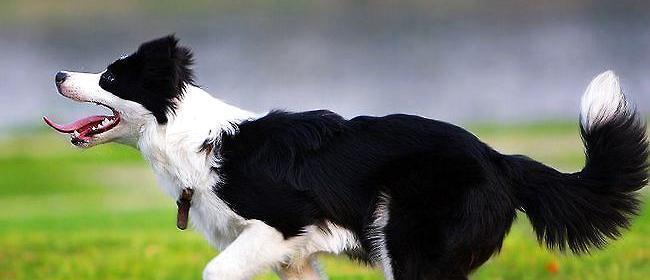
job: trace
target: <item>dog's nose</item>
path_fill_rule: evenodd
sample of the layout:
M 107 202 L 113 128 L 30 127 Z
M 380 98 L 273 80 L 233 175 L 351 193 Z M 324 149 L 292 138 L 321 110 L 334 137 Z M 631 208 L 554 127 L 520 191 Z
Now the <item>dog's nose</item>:
M 61 84 L 65 81 L 68 76 L 69 75 L 65 72 L 61 71 L 62 72 L 58 72 L 55 77 L 55 81 L 56 85 L 60 85 Z

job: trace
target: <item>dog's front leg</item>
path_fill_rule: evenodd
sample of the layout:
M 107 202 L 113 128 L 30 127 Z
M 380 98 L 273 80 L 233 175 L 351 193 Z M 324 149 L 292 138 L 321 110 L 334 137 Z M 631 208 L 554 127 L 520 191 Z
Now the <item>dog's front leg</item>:
M 224 250 L 216 257 L 208 263 L 203 272 L 203 279 L 208 280 L 238 280 L 249 279 L 268 268 L 276 267 L 287 260 L 294 252 L 297 247 L 298 239 L 303 237 L 296 237 L 288 239 L 284 239 L 282 233 L 258 220 L 251 220 L 238 237 Z

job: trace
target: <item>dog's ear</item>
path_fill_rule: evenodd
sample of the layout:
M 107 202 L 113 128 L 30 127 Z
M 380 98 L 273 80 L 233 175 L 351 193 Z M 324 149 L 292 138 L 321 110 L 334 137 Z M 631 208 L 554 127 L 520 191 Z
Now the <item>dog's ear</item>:
M 194 63 L 193 55 L 190 49 L 186 47 L 178 45 L 178 40 L 173 36 L 171 36 L 174 41 L 173 47 L 171 49 L 171 56 L 174 62 L 175 66 L 176 77 L 180 83 L 180 87 L 179 90 L 182 90 L 185 85 L 194 85 L 194 75 L 191 67 Z
M 166 113 L 174 111 L 175 107 L 174 101 L 182 96 L 187 85 L 194 85 L 194 77 L 191 67 L 193 63 L 193 56 L 191 51 L 188 47 L 179 46 L 179 41 L 174 35 L 170 35 L 141 44 L 135 55 L 140 58 L 143 63 L 143 76 L 146 81 L 149 88 L 147 90 L 156 95 L 155 104 L 149 104 L 153 106 L 159 105 L 164 107 L 152 111 L 160 124 L 167 122 Z
M 193 59 L 193 54 L 189 48 L 179 45 L 179 41 L 173 34 L 141 44 L 137 52 L 145 59 L 146 63 L 155 64 L 150 66 L 167 66 L 172 69 L 163 69 L 166 70 L 171 70 L 178 87 L 182 90 L 183 83 L 188 84 L 193 84 L 193 72 L 191 68 L 194 62 Z

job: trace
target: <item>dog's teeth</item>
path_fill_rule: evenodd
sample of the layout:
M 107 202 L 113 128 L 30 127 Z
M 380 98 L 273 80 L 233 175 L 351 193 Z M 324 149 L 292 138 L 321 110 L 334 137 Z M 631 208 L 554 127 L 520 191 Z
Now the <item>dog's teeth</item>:
M 80 133 L 75 130 L 73 133 L 73 137 L 75 137 L 75 138 L 80 136 Z

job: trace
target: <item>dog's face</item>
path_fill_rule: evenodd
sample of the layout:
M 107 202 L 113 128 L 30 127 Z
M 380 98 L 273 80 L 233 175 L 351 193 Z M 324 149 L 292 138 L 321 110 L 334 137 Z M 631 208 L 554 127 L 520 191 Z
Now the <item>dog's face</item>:
M 192 63 L 192 55 L 189 49 L 178 46 L 178 40 L 171 35 L 142 44 L 135 53 L 114 62 L 100 73 L 84 73 L 63 71 L 56 74 L 55 81 L 59 93 L 75 101 L 93 103 L 108 107 L 112 112 L 112 116 L 95 116 L 87 117 L 67 125 L 59 125 L 44 117 L 45 122 L 59 132 L 70 134 L 72 143 L 76 146 L 85 148 L 112 141 L 135 144 L 144 126 L 150 123 L 161 125 L 167 124 L 169 114 L 173 114 L 176 102 L 181 98 L 186 86 L 193 84 L 193 76 L 190 67 Z

